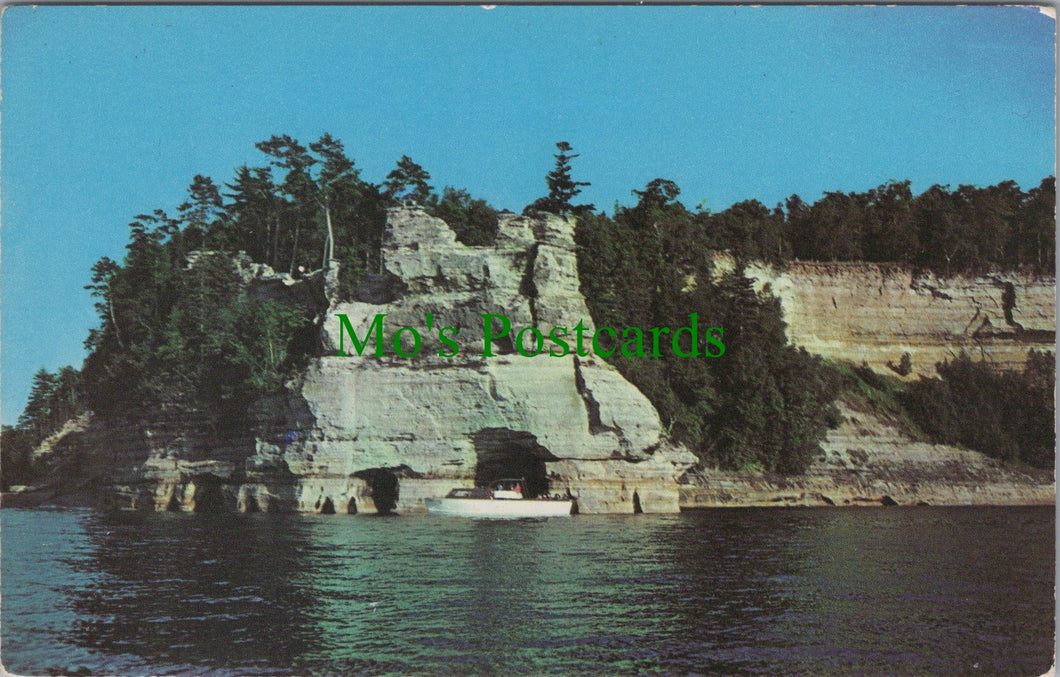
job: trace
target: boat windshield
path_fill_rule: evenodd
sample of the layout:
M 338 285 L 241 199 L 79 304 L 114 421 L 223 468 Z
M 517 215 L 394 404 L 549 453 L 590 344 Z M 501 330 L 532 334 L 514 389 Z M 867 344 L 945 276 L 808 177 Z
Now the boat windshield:
M 456 488 L 450 491 L 447 497 L 450 498 L 491 498 L 490 490 L 479 487 L 475 488 Z

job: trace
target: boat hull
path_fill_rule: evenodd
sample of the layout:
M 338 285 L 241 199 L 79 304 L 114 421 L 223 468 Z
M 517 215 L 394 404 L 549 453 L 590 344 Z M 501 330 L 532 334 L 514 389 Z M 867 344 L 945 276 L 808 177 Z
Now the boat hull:
M 570 516 L 572 507 L 572 500 L 542 500 L 526 499 L 520 500 L 449 498 L 425 498 L 428 513 L 447 516 L 506 519 L 534 518 Z

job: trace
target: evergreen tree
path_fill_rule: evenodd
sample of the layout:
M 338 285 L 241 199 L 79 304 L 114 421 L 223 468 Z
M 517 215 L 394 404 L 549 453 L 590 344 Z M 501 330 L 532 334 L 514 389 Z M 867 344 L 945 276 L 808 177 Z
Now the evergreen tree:
M 592 204 L 573 205 L 571 201 L 581 193 L 581 187 L 591 185 L 589 182 L 574 181 L 571 175 L 571 161 L 580 155 L 571 153 L 572 147 L 567 141 L 560 141 L 556 145 L 559 152 L 555 155 L 556 161 L 555 168 L 547 174 L 546 181 L 549 191 L 548 195 L 538 199 L 524 209 L 524 214 L 529 214 L 537 212 L 545 212 L 560 215 L 574 214 L 581 215 L 590 212 L 595 208 Z
M 681 191 L 677 184 L 671 180 L 656 178 L 649 182 L 643 191 L 633 189 L 632 193 L 638 197 L 638 203 L 635 210 L 644 215 L 640 220 L 644 221 L 649 220 L 655 214 L 664 210 L 666 206 L 676 201 Z
M 865 260 L 877 262 L 912 262 L 919 249 L 919 242 L 912 216 L 913 197 L 910 188 L 910 180 L 900 182 L 891 182 L 869 191 L 867 195 L 864 234 L 862 249 Z
M 1040 185 L 1030 191 L 1021 211 L 1020 218 L 1022 226 L 1019 239 L 1016 245 L 1020 253 L 1016 259 L 1017 265 L 1032 263 L 1040 270 L 1049 271 L 1055 269 L 1056 241 L 1056 229 L 1055 212 L 1056 208 L 1055 177 L 1046 177 Z
M 941 186 L 936 184 L 920 195 L 915 201 L 913 207 L 914 222 L 919 234 L 920 249 L 916 262 L 920 265 L 933 268 L 947 275 L 964 268 L 970 263 L 971 255 L 968 230 L 963 219 L 961 201 L 945 186 Z
M 19 428 L 31 431 L 39 438 L 43 438 L 49 430 L 54 419 L 52 409 L 53 399 L 58 383 L 57 375 L 52 374 L 42 367 L 34 374 L 29 398 L 17 424 Z
M 226 210 L 229 231 L 228 238 L 232 243 L 232 249 L 245 251 L 255 261 L 267 264 L 275 269 L 278 257 L 281 233 L 282 201 L 278 194 L 279 190 L 272 180 L 271 168 L 250 168 L 244 165 L 237 169 L 234 182 L 225 186 L 232 192 L 224 195 L 233 201 Z
M 778 301 L 767 293 L 756 293 L 750 281 L 738 271 L 715 279 L 703 214 L 692 215 L 674 199 L 679 193 L 674 183 L 659 179 L 648 184 L 634 208 L 620 209 L 614 219 L 596 215 L 580 218 L 576 230 L 581 286 L 596 326 L 652 328 L 686 326 L 693 312 L 699 319 L 699 358 L 681 358 L 666 344 L 659 357 L 616 352 L 608 359 L 651 400 L 672 435 L 689 446 L 706 463 L 728 468 L 756 468 L 788 473 L 801 472 L 818 455 L 826 430 L 839 422 L 833 401 L 839 391 L 836 376 L 817 358 L 788 346 Z M 701 356 L 716 349 L 705 340 L 710 327 L 722 327 L 726 353 L 717 359 Z M 686 335 L 678 345 L 685 354 L 693 353 Z M 600 346 L 606 350 L 619 347 L 619 341 Z M 780 217 L 761 208 L 771 220 Z
M 207 249 L 212 246 L 230 249 L 234 243 L 223 238 L 224 231 L 217 225 L 224 215 L 222 196 L 219 189 L 211 178 L 201 175 L 196 175 L 188 189 L 188 199 L 178 207 L 181 222 L 185 223 L 183 236 L 189 243 L 190 248 Z M 210 234 L 215 234 L 214 242 L 208 242 Z
M 270 156 L 274 167 L 286 172 L 279 188 L 286 201 L 282 205 L 288 232 L 287 243 L 287 271 L 293 273 L 299 266 L 310 270 L 327 265 L 328 260 L 338 260 L 341 265 L 340 293 L 346 298 L 350 297 L 358 279 L 366 272 L 377 270 L 380 257 L 379 250 L 385 215 L 386 198 L 377 187 L 361 181 L 359 171 L 346 155 L 342 143 L 326 134 L 307 148 L 287 135 L 273 137 L 256 145 L 260 150 Z
M 740 261 L 766 261 L 780 266 L 790 260 L 791 251 L 784 232 L 785 226 L 782 212 L 771 211 L 759 201 L 753 200 L 737 203 L 721 213 L 698 216 L 708 236 L 708 244 L 712 249 L 728 251 Z
M 399 202 L 408 202 L 428 208 L 438 201 L 433 192 L 433 187 L 429 185 L 430 175 L 426 170 L 406 155 L 403 155 L 397 164 L 396 168 L 388 174 L 383 184 L 385 194 L 388 200 Z
M 80 372 L 66 365 L 53 374 L 42 367 L 34 376 L 29 398 L 15 428 L 19 434 L 11 438 L 14 442 L 26 444 L 30 450 L 35 447 L 48 436 L 60 429 L 68 420 L 77 416 L 85 411 L 84 389 Z
M 38 441 L 35 435 L 30 431 L 5 425 L 0 430 L 0 490 L 8 491 L 11 486 L 31 484 L 34 478 L 32 459 L 32 452 Z

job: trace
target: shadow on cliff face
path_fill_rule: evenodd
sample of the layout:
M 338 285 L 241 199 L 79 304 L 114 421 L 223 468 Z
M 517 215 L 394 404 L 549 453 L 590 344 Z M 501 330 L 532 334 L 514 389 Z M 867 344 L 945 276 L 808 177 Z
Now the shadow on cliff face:
M 502 428 L 488 428 L 475 433 L 473 437 L 477 458 L 475 481 L 476 485 L 485 486 L 499 479 L 522 479 L 525 483 L 523 488 L 525 497 L 532 497 L 549 494 L 549 489 L 546 462 L 559 460 L 546 448 L 539 444 L 535 436 L 529 433 Z

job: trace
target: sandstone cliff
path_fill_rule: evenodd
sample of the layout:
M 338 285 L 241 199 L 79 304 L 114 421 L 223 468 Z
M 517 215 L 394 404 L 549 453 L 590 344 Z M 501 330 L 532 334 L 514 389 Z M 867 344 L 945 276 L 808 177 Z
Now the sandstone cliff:
M 444 222 L 414 209 L 392 209 L 383 250 L 384 274 L 360 295 L 367 300 L 332 304 L 323 323 L 323 344 L 333 354 L 341 341 L 338 314 L 346 315 L 358 336 L 366 336 L 376 315 L 386 313 L 385 345 L 399 326 L 411 326 L 423 333 L 423 345 L 417 358 L 326 355 L 315 361 L 297 387 L 305 416 L 295 421 L 301 440 L 271 452 L 281 454 L 300 484 L 299 508 L 368 498 L 358 480 L 383 472 L 395 472 L 399 483 L 398 511 L 423 510 L 423 497 L 443 495 L 454 486 L 505 476 L 525 476 L 536 491 L 572 492 L 582 512 L 632 512 L 635 499 L 643 511 L 676 512 L 678 496 L 675 480 L 696 458 L 665 440 L 658 415 L 645 397 L 606 362 L 594 357 L 528 357 L 513 353 L 482 357 L 483 313 L 505 314 L 515 328 L 535 326 L 547 333 L 552 326 L 592 325 L 578 282 L 572 222 L 552 216 L 535 219 L 502 214 L 495 246 L 476 248 L 461 245 Z M 456 327 L 461 351 L 451 358 L 437 355 L 439 344 L 425 328 L 430 315 L 434 327 Z
M 1056 314 L 1056 277 L 1014 273 L 946 277 L 896 264 L 844 263 L 794 263 L 785 272 L 761 265 L 750 266 L 746 273 L 757 280 L 759 289 L 767 283 L 782 304 L 790 342 L 831 359 L 865 363 L 877 370 L 886 370 L 888 363 L 898 364 L 903 353 L 909 352 L 914 374 L 936 375 L 934 365 L 965 351 L 977 359 L 984 358 L 1004 368 L 1021 368 L 1030 349 L 1055 350 Z M 719 258 L 720 268 L 732 266 L 731 259 Z
M 682 480 L 681 503 L 683 508 L 758 506 L 978 505 L 1020 505 L 1051 504 L 1055 502 L 1055 487 L 1051 473 L 1045 470 L 1007 468 L 998 461 L 977 452 L 916 441 L 893 425 L 870 412 L 856 411 L 840 406 L 843 422 L 822 445 L 825 455 L 800 476 L 758 475 L 707 470 L 689 474 Z
M 1032 503 L 1053 501 L 1054 488 L 1048 475 L 1008 471 L 980 454 L 916 442 L 867 412 L 844 411 L 844 425 L 829 434 L 825 456 L 804 477 L 784 478 L 712 472 L 684 475 L 696 458 L 666 438 L 656 411 L 642 394 L 607 363 L 595 357 L 523 357 L 501 340 L 496 357 L 481 356 L 483 313 L 505 314 L 514 328 L 593 325 L 578 282 L 572 222 L 555 217 L 529 218 L 502 213 L 494 246 L 464 247 L 442 220 L 405 208 L 390 211 L 380 271 L 370 276 L 349 303 L 335 299 L 336 267 L 298 280 L 240 260 L 244 282 L 253 293 L 294 299 L 319 317 L 322 354 L 288 384 L 286 395 L 258 402 L 240 429 L 213 429 L 188 413 L 130 412 L 124 420 L 77 420 L 49 439 L 37 454 L 51 461 L 50 489 L 23 498 L 30 502 L 105 498 L 116 507 L 150 510 L 209 510 L 338 512 L 423 511 L 423 498 L 500 476 L 526 477 L 534 491 L 572 492 L 582 512 L 673 512 L 681 506 L 900 503 Z M 908 351 L 916 373 L 933 374 L 934 364 L 965 348 L 1009 368 L 1021 365 L 1029 348 L 1055 348 L 1055 279 L 1012 274 L 942 279 L 895 265 L 794 263 L 786 272 L 753 265 L 747 272 L 780 297 L 791 342 L 833 359 L 866 362 L 879 371 Z M 415 327 L 424 340 L 415 358 L 339 355 L 341 313 L 363 338 L 377 315 L 386 314 L 384 344 L 389 345 L 397 327 Z M 457 328 L 460 351 L 455 357 L 438 356 L 437 330 L 443 326 Z
M 1055 351 L 1055 277 L 1014 273 L 944 277 L 896 264 L 795 262 L 785 271 L 756 263 L 746 268 L 759 290 L 767 286 L 781 301 L 790 342 L 833 360 L 867 364 L 875 370 L 892 374 L 903 353 L 911 354 L 912 371 L 907 378 L 936 375 L 935 364 L 956 356 L 962 350 L 1006 369 L 1022 369 L 1030 349 Z M 682 480 L 681 503 L 684 508 L 730 506 L 933 504 L 941 505 L 1008 504 L 1049 504 L 1055 502 L 1055 480 L 1048 471 L 1010 469 L 978 452 L 918 441 L 873 412 L 855 411 L 841 403 L 842 423 L 821 446 L 827 452 L 802 475 L 790 477 L 711 471 L 691 473 Z M 732 269 L 734 261 L 723 255 L 716 257 L 718 272 Z
M 444 222 L 415 209 L 391 209 L 383 249 L 383 270 L 369 278 L 351 303 L 334 299 L 336 267 L 299 282 L 256 268 L 246 270 L 245 281 L 255 293 L 293 295 L 311 306 L 324 294 L 320 317 L 323 354 L 288 385 L 288 398 L 258 403 L 248 430 L 213 430 L 193 418 L 152 411 L 138 419 L 93 421 L 56 442 L 56 475 L 82 476 L 82 490 L 98 489 L 120 507 L 137 509 L 348 512 L 423 511 L 423 497 L 443 495 L 452 488 L 505 477 L 525 477 L 531 493 L 572 493 L 581 512 L 677 512 L 679 476 L 696 461 L 694 455 L 665 439 L 658 415 L 648 400 L 610 365 L 595 357 L 523 357 L 502 344 L 494 357 L 482 356 L 482 313 L 504 314 L 515 328 L 593 325 L 578 284 L 572 221 L 552 216 L 534 219 L 502 214 L 495 246 L 464 247 Z M 385 345 L 402 325 L 417 328 L 424 340 L 417 357 L 340 355 L 340 313 L 348 318 L 357 335 L 364 337 L 376 315 L 385 314 Z M 438 356 L 437 327 L 456 327 L 462 350 L 454 357 Z

